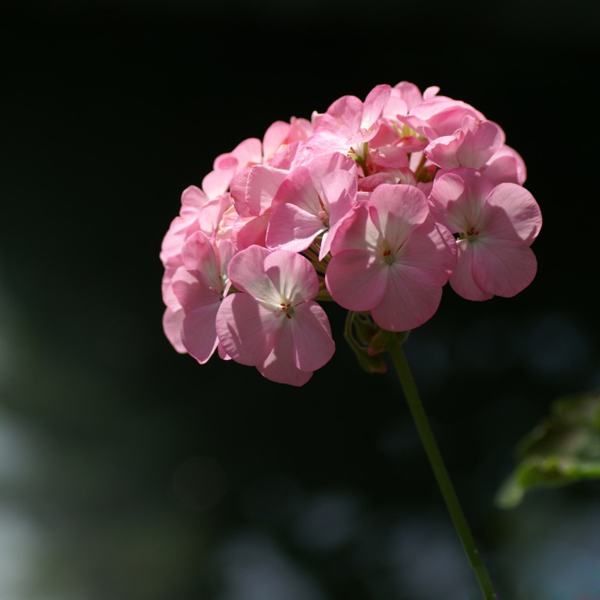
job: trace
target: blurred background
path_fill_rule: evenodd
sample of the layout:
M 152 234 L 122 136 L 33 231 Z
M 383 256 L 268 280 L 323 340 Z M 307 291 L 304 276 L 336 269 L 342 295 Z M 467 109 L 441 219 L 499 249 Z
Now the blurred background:
M 376 84 L 407 80 L 469 103 L 500 124 L 528 166 L 528 188 L 540 203 L 546 223 L 533 247 L 540 263 L 536 281 L 517 297 L 472 304 L 447 289 L 437 316 L 412 334 L 405 348 L 453 480 L 501 598 L 508 600 L 600 600 L 600 484 L 592 482 L 533 492 L 512 512 L 494 508 L 494 494 L 515 465 L 514 446 L 547 412 L 555 397 L 600 389 L 600 315 L 598 311 L 598 201 L 593 156 L 598 137 L 599 4 L 580 0 L 464 2 L 322 2 L 139 0 L 13 2 L 0 9 L 1 97 L 0 388 L 0 600 L 464 600 L 481 597 L 435 483 L 393 373 L 378 376 L 363 374 L 343 339 L 344 311 L 327 306 L 337 346 L 335 357 L 300 390 L 267 382 L 254 369 L 213 359 L 204 367 L 174 351 L 162 333 L 160 244 L 188 184 L 200 185 L 214 158 L 249 137 L 261 137 L 271 122 L 323 112 L 340 95 L 365 96 Z

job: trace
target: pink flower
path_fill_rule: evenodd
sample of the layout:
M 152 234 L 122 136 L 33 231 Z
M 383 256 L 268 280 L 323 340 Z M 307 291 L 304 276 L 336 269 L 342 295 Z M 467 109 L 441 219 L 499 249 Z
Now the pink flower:
M 483 175 L 473 169 L 457 169 L 436 178 L 430 198 L 433 213 L 436 219 L 457 236 L 458 258 L 456 268 L 450 279 L 450 284 L 459 295 L 471 300 L 486 300 L 494 295 L 512 297 L 529 285 L 536 274 L 537 262 L 530 246 L 539 233 L 542 222 L 540 209 L 532 195 L 522 187 L 513 183 L 502 183 L 494 187 L 493 183 Z
M 443 286 L 447 281 L 456 260 L 454 239 L 444 227 L 438 227 L 430 214 L 426 197 L 418 188 L 412 186 L 382 184 L 372 193 L 370 201 L 362 204 L 344 221 L 332 246 L 332 256 L 326 274 L 326 285 L 332 296 L 341 306 L 354 311 L 370 311 L 377 324 L 390 331 L 405 331 L 419 326 L 433 316 L 439 305 Z
M 162 293 L 164 302 L 167 307 L 163 319 L 163 328 L 166 336 L 177 351 L 184 354 L 186 350 L 181 337 L 183 325 L 184 312 L 179 301 L 174 293 L 172 284 L 174 275 L 183 264 L 182 250 L 187 239 L 198 231 L 209 237 L 217 237 L 223 217 L 231 202 L 228 193 L 213 199 L 209 199 L 204 192 L 195 186 L 190 186 L 182 193 L 180 214 L 172 222 L 163 240 L 160 255 L 165 271 L 162 282 Z
M 309 380 L 313 372 L 329 361 L 335 349 L 327 316 L 321 307 L 311 299 L 319 292 L 319 282 L 316 273 L 308 260 L 298 254 L 282 250 L 271 251 L 258 246 L 252 246 L 234 255 L 229 265 L 229 276 L 231 281 L 240 292 L 228 295 L 219 309 L 216 326 L 220 341 L 228 355 L 241 364 L 256 366 L 265 377 L 277 382 L 300 386 Z
M 230 195 L 226 193 L 214 199 L 209 199 L 204 192 L 195 186 L 190 186 L 182 193 L 181 200 L 182 205 L 179 215 L 172 222 L 162 242 L 160 257 L 165 267 L 181 266 L 181 250 L 188 237 L 197 231 L 201 231 L 208 237 L 217 237 L 224 214 L 231 205 Z
M 442 96 L 428 96 L 420 103 L 412 107 L 407 116 L 398 115 L 398 119 L 418 133 L 431 141 L 439 137 L 453 135 L 456 130 L 461 128 L 465 117 L 469 116 L 481 121 L 485 120 L 484 115 L 466 103 Z
M 185 239 L 192 233 L 200 229 L 200 223 L 198 218 L 204 208 L 210 201 L 204 192 L 195 186 L 190 186 L 182 193 L 181 200 L 181 207 L 179 215 L 171 222 L 169 229 L 162 241 L 160 257 L 165 267 L 174 263 L 178 267 L 181 263 L 179 256 Z
M 395 117 L 399 114 L 405 115 L 416 106 L 422 103 L 423 101 L 436 96 L 440 88 L 434 86 L 427 88 L 422 94 L 416 85 L 406 81 L 402 81 L 394 86 L 392 89 L 391 99 L 384 112 L 384 116 L 389 117 Z
M 519 185 L 523 185 L 526 179 L 526 168 L 523 160 L 519 154 L 509 146 L 503 145 L 487 162 L 480 170 L 493 184 L 506 183 L 514 183 Z
M 177 270 L 172 280 L 172 290 L 180 305 L 183 317 L 179 316 L 181 330 L 180 337 L 185 350 L 202 364 L 208 361 L 218 344 L 215 322 L 218 309 L 229 287 L 227 275 L 227 266 L 235 250 L 230 242 L 224 241 L 214 246 L 202 232 L 195 232 L 187 241 L 182 252 L 183 265 Z
M 266 244 L 269 248 L 290 250 L 300 252 L 308 248 L 318 235 L 323 234 L 318 260 L 322 260 L 329 251 L 331 242 L 338 227 L 353 205 L 357 190 L 357 168 L 354 160 L 340 153 L 321 155 L 311 162 L 308 167 L 300 166 L 293 170 L 282 184 L 273 200 L 273 207 L 266 238 Z
M 335 101 L 324 114 L 313 113 L 312 120 L 314 131 L 311 141 L 325 152 L 338 151 L 346 153 L 353 147 L 353 152 L 377 135 L 381 123 L 380 118 L 391 96 L 392 88 L 388 85 L 379 85 L 369 92 L 364 103 L 358 98 L 354 96 L 345 96 Z
M 289 124 L 280 120 L 272 124 L 265 133 L 263 140 L 263 150 L 265 162 L 270 159 L 284 147 L 296 141 L 303 141 L 309 138 L 312 133 L 312 126 L 309 120 L 292 118 Z
M 468 167 L 476 169 L 481 169 L 503 144 L 505 139 L 504 133 L 498 125 L 490 121 L 481 121 L 469 116 L 465 116 L 461 128 L 456 130 L 452 135 L 439 137 L 430 143 L 425 151 L 426 156 L 435 164 L 444 169 L 449 169 L 461 167 Z
M 220 155 L 215 159 L 212 171 L 203 178 L 202 187 L 208 197 L 213 198 L 222 194 L 228 189 L 232 179 L 238 173 L 245 168 L 254 164 L 260 164 L 262 161 L 262 146 L 261 141 L 255 138 L 250 138 L 240 143 L 232 152 Z

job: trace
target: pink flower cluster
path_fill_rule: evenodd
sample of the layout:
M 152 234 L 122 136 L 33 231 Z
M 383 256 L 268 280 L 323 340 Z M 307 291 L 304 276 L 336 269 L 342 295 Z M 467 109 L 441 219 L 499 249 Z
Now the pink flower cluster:
M 161 255 L 165 270 L 162 289 L 165 305 L 164 330 L 173 347 L 205 363 L 217 349 L 220 357 L 256 367 L 266 378 L 283 383 L 303 386 L 315 371 L 329 361 L 335 349 L 327 316 L 317 300 L 332 300 L 350 311 L 368 312 L 381 329 L 399 332 L 419 327 L 436 313 L 444 285 L 448 282 L 461 297 L 474 300 L 513 296 L 529 285 L 536 273 L 536 259 L 530 247 L 541 227 L 541 212 L 532 195 L 524 189 L 525 167 L 521 157 L 505 143 L 504 131 L 469 104 L 436 94 L 439 88 L 427 88 L 423 94 L 412 83 L 402 82 L 395 86 L 379 85 L 362 101 L 353 95 L 337 99 L 324 114 L 313 113 L 311 121 L 293 118 L 287 123 L 278 121 L 269 127 L 262 140 L 251 138 L 214 160 L 214 170 L 204 177 L 201 189 L 192 185 L 183 192 L 181 210 L 164 238 Z

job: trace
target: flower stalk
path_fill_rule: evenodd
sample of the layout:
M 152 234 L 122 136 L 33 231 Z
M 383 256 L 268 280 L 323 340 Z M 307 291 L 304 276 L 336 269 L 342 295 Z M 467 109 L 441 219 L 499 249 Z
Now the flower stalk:
M 486 567 L 482 560 L 444 463 L 436 441 L 432 431 L 415 383 L 402 348 L 402 333 L 389 345 L 388 350 L 424 447 L 438 484 L 464 549 L 484 595 L 484 600 L 497 600 L 497 596 Z

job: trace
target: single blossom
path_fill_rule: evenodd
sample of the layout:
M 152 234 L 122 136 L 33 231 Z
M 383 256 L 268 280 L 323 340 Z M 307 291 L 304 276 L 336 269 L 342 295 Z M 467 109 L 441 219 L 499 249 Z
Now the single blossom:
M 439 306 L 443 286 L 447 281 L 456 260 L 454 240 L 445 227 L 437 225 L 430 214 L 426 196 L 414 186 L 381 184 L 372 194 L 369 201 L 363 203 L 345 220 L 332 245 L 332 257 L 326 273 L 326 285 L 333 299 L 345 308 L 356 311 L 370 311 L 376 323 L 386 330 L 405 331 L 419 326 L 433 316 Z
M 430 199 L 433 214 L 438 221 L 443 224 L 457 237 L 458 257 L 456 268 L 450 278 L 450 284 L 459 295 L 471 300 L 486 300 L 495 295 L 507 297 L 512 297 L 529 285 L 536 274 L 537 262 L 530 246 L 539 233 L 542 223 L 541 213 L 538 204 L 530 193 L 522 187 L 513 183 L 502 183 L 496 186 L 482 174 L 472 169 L 457 169 L 440 176 L 434 183 Z
M 425 150 L 426 156 L 436 165 L 444 169 L 449 169 L 463 167 L 478 169 L 482 168 L 504 143 L 505 139 L 504 133 L 498 125 L 490 121 L 481 121 L 469 116 L 465 116 L 461 128 L 455 131 L 452 135 L 439 137 L 430 143 Z
M 328 319 L 322 308 L 312 300 L 319 292 L 319 283 L 315 270 L 306 258 L 293 252 L 282 250 L 271 251 L 259 246 L 252 246 L 237 253 L 231 260 L 229 266 L 229 278 L 240 292 L 228 295 L 219 309 L 216 324 L 218 336 L 227 354 L 237 362 L 256 367 L 267 378 L 277 382 L 299 386 L 307 382 L 315 371 L 328 362 L 332 356 L 335 348 Z
M 261 141 L 255 138 L 250 138 L 242 142 L 231 152 L 218 156 L 214 162 L 212 171 L 203 178 L 202 187 L 208 197 L 213 198 L 219 196 L 227 191 L 234 176 L 245 168 L 254 164 L 260 164 L 262 161 L 262 146 Z
M 289 123 L 278 121 L 272 124 L 267 130 L 263 138 L 263 148 L 264 160 L 270 160 L 285 147 L 297 141 L 304 141 L 308 139 L 312 133 L 313 128 L 311 122 L 305 119 L 298 119 L 293 116 Z
M 218 341 L 215 322 L 218 310 L 230 284 L 227 275 L 228 264 L 235 251 L 231 242 L 225 240 L 217 244 L 212 242 L 202 232 L 195 232 L 187 241 L 182 251 L 183 265 L 177 269 L 171 282 L 173 293 L 181 307 L 176 321 L 173 316 L 168 324 L 172 328 L 181 326 L 179 334 L 184 349 L 202 364 L 208 361 L 217 347 Z
M 339 153 L 320 155 L 306 167 L 300 166 L 293 170 L 288 177 L 281 185 L 274 199 L 266 237 L 266 244 L 268 248 L 289 250 L 300 252 L 308 248 L 318 235 L 322 235 L 319 256 L 321 261 L 329 251 L 332 240 L 343 219 L 350 211 L 355 201 L 357 187 L 356 162 L 350 158 Z
M 187 351 L 182 339 L 183 321 L 185 314 L 179 301 L 173 291 L 173 278 L 178 269 L 183 265 L 183 248 L 188 238 L 197 232 L 201 232 L 208 237 L 218 237 L 224 215 L 231 204 L 229 193 L 210 200 L 204 192 L 195 186 L 190 186 L 182 193 L 180 214 L 172 222 L 162 242 L 160 257 L 164 267 L 165 271 L 162 281 L 162 293 L 166 308 L 163 319 L 163 327 L 165 334 L 173 346 L 178 352 L 183 353 Z
M 419 134 L 431 141 L 443 136 L 452 136 L 456 130 L 461 128 L 465 117 L 469 116 L 481 121 L 485 120 L 484 115 L 473 107 L 466 103 L 442 96 L 433 95 L 426 98 L 420 103 L 411 108 L 408 115 L 399 114 L 397 118 Z

